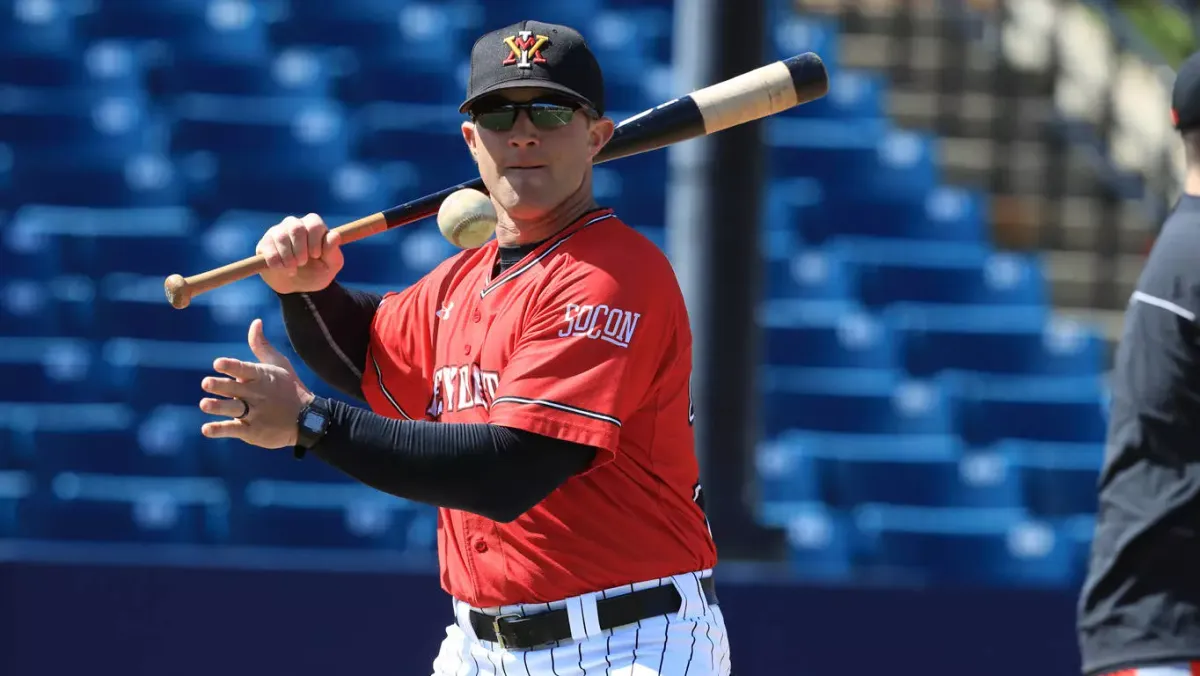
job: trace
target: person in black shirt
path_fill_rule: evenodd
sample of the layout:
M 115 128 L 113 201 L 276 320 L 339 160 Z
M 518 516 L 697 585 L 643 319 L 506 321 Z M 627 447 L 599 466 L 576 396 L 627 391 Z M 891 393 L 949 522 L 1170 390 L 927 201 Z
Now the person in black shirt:
M 1172 93 L 1172 116 L 1186 149 L 1187 175 L 1182 197 L 1172 211 L 1150 253 L 1129 304 L 1113 374 L 1111 415 L 1104 462 L 1099 485 L 1097 520 L 1088 571 L 1078 604 L 1078 638 L 1085 675 L 1200 674 L 1200 326 L 1196 323 L 1200 308 L 1200 56 L 1197 52 L 1180 67 Z

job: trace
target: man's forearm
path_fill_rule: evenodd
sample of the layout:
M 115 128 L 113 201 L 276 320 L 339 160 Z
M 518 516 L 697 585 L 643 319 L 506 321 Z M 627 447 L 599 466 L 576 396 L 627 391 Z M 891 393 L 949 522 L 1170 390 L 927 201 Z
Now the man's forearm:
M 511 521 L 538 503 L 569 478 L 587 468 L 595 455 L 595 449 L 514 429 L 487 424 L 454 424 L 392 419 L 336 401 L 329 402 L 334 414 L 328 433 L 311 452 L 339 470 L 369 486 L 400 497 L 432 505 L 468 511 L 501 522 Z
M 348 289 L 335 282 L 324 290 L 313 293 L 284 294 L 279 296 L 285 328 L 292 346 L 303 361 L 317 376 L 337 390 L 360 400 L 364 399 L 361 382 L 374 314 L 381 300 L 380 295 Z

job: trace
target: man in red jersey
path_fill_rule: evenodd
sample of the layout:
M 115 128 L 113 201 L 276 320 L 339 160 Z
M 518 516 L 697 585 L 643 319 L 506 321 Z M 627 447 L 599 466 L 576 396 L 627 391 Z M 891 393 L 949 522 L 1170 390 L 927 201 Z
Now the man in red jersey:
M 330 385 L 369 404 L 371 411 L 313 395 L 263 336 L 260 320 L 251 325 L 249 341 L 259 363 L 218 358 L 213 367 L 226 377 L 205 378 L 202 411 L 232 419 L 205 424 L 203 434 L 312 454 L 360 481 L 390 494 L 439 506 L 438 541 L 442 586 L 454 599 L 455 616 L 433 666 L 434 674 L 526 674 L 729 675 L 729 648 L 711 577 L 717 554 L 705 517 L 694 448 L 690 391 L 692 342 L 684 301 L 671 266 L 659 249 L 592 198 L 592 162 L 615 130 L 605 113 L 602 70 L 579 32 L 564 26 L 525 20 L 480 37 L 473 48 L 462 135 L 500 217 L 494 241 L 448 259 L 410 288 L 381 297 L 343 287 L 334 280 L 343 265 L 339 239 L 316 214 L 285 220 L 268 231 L 257 247 L 270 267 L 261 276 L 279 295 L 289 336 L 299 356 Z

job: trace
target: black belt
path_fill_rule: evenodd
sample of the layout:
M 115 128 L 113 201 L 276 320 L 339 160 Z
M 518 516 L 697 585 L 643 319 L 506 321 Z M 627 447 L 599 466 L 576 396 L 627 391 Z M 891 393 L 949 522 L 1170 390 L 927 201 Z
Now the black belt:
M 478 639 L 499 643 L 504 649 L 529 650 L 572 638 L 568 610 L 562 608 L 526 616 L 512 615 L 493 616 L 470 610 L 470 622 Z M 596 603 L 599 626 L 602 631 L 636 623 L 643 619 L 676 613 L 680 610 L 683 599 L 674 584 L 669 583 L 658 586 L 606 599 L 597 598 Z M 708 605 L 717 605 L 713 577 L 701 578 L 700 585 Z

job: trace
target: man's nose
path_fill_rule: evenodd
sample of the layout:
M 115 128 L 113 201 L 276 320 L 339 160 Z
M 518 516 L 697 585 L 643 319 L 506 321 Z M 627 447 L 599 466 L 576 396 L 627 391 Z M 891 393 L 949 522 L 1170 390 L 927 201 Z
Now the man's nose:
M 509 143 L 515 147 L 531 146 L 539 143 L 540 139 L 538 130 L 529 117 L 528 111 L 522 110 L 518 110 L 509 138 Z

